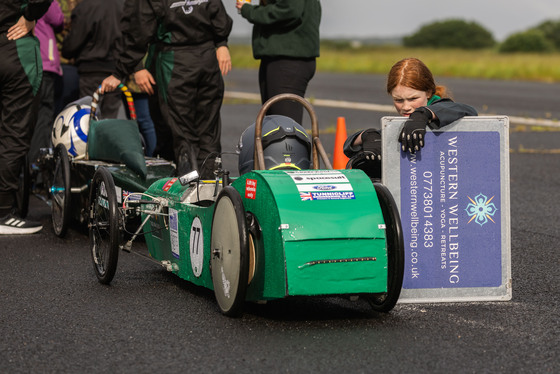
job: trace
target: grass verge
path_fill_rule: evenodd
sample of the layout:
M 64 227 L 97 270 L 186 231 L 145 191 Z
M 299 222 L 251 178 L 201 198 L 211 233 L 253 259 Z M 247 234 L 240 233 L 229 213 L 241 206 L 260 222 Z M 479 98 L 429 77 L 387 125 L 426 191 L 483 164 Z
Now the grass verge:
M 369 46 L 353 48 L 349 47 L 334 47 L 330 45 L 321 45 L 321 56 L 317 61 L 318 71 L 374 74 L 386 74 L 395 62 L 405 57 L 417 57 L 424 61 L 430 68 L 435 76 L 507 80 L 520 80 L 546 82 L 551 83 L 560 81 L 560 53 L 537 54 L 532 53 L 501 54 L 492 49 L 469 51 L 465 50 L 453 49 L 406 48 L 397 46 Z M 233 66 L 237 68 L 258 68 L 259 61 L 253 59 L 251 45 L 231 45 L 230 49 L 232 57 Z

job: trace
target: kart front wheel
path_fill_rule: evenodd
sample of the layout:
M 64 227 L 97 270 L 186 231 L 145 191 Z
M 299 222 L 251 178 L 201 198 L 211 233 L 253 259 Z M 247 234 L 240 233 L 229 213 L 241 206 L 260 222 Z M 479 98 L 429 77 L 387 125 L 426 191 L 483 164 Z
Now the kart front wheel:
M 70 168 L 69 157 L 66 149 L 63 144 L 59 144 L 55 149 L 54 154 L 54 161 L 55 165 L 50 193 L 52 198 L 51 214 L 54 233 L 59 237 L 64 237 L 68 228 L 70 213 L 71 192 L 70 181 Z
M 368 295 L 367 299 L 374 311 L 381 312 L 388 312 L 393 309 L 397 302 L 401 291 L 404 273 L 404 243 L 400 216 L 395 202 L 389 190 L 383 185 L 378 183 L 373 183 L 378 197 L 386 228 L 386 241 L 388 260 L 387 292 L 382 294 Z
M 211 244 L 211 272 L 215 295 L 219 308 L 224 315 L 231 316 L 240 316 L 245 300 L 249 276 L 249 250 L 247 226 L 243 204 L 239 193 L 232 186 L 226 186 L 218 196 L 212 221 Z
M 115 185 L 110 172 L 106 169 L 100 166 L 95 173 L 91 184 L 89 204 L 89 233 L 93 266 L 97 277 L 100 283 L 109 284 L 113 278 L 116 271 L 118 258 L 119 242 L 119 235 L 118 212 Z

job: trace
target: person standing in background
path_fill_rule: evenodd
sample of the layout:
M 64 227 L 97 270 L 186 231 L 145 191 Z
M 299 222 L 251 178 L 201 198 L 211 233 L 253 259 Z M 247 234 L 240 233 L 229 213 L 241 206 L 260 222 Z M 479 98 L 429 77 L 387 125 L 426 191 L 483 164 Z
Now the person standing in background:
M 213 178 L 213 161 L 207 161 L 210 155 L 221 153 L 221 120 L 220 113 L 224 92 L 223 76 L 231 70 L 231 60 L 227 43 L 233 22 L 227 13 L 221 0 L 178 2 L 155 0 L 127 1 L 123 19 L 128 18 L 123 29 L 123 50 L 117 62 L 115 71 L 102 82 L 102 91 L 113 91 L 130 73 L 135 73 L 135 80 L 143 92 L 153 94 L 155 83 L 163 120 L 171 131 L 173 143 L 166 146 L 173 149 L 174 159 L 177 164 L 177 175 L 183 175 L 196 169 L 204 180 Z M 147 57 L 147 69 L 138 71 L 138 65 L 144 57 L 149 45 L 154 55 Z
M 152 157 L 156 148 L 157 138 L 153 120 L 150 113 L 149 98 L 149 94 L 142 91 L 136 82 L 135 78 L 135 74 L 131 74 L 125 83 L 132 96 L 136 113 L 139 130 L 144 140 L 144 152 L 145 156 Z M 130 118 L 130 114 L 128 111 L 128 105 L 124 105 L 127 112 L 127 116 Z
M 236 6 L 240 11 L 241 16 L 253 24 L 252 41 L 253 57 L 261 61 L 258 75 L 262 104 L 273 96 L 284 93 L 292 93 L 304 97 L 308 85 L 316 70 L 316 59 L 320 54 L 320 41 L 319 28 L 321 17 L 321 5 L 319 0 L 261 0 L 260 5 L 256 6 L 243 2 L 237 2 Z M 285 100 L 274 104 L 268 111 L 269 115 L 275 114 L 288 116 L 301 125 L 303 114 L 303 108 L 300 103 Z
M 121 36 L 120 23 L 123 12 L 124 0 L 82 0 L 72 11 L 70 30 L 63 42 L 62 49 L 62 55 L 68 59 L 75 59 L 79 75 L 79 97 L 92 96 L 105 77 L 114 71 L 117 52 L 117 43 Z M 100 115 L 104 118 L 116 118 L 121 104 L 121 92 L 115 92 L 104 96 L 100 103 Z
M 71 14 L 73 10 L 81 0 L 56 0 L 59 4 L 64 17 L 64 25 L 62 31 L 55 34 L 60 58 L 62 72 L 62 76 L 57 78 L 55 82 L 55 114 L 60 113 L 68 103 L 74 102 L 80 98 L 79 93 L 79 75 L 73 59 L 66 59 L 61 54 L 62 44 L 64 39 L 70 30 Z
M 48 10 L 52 0 L 0 0 L 0 78 L 0 234 L 28 234 L 40 231 L 43 227 L 40 223 L 22 219 L 14 215 L 20 170 L 28 152 L 32 135 L 37 119 L 37 113 L 40 100 L 39 95 L 42 77 L 42 67 L 38 40 L 32 33 L 36 21 L 42 17 Z
M 39 39 L 40 45 L 41 58 L 43 67 L 43 79 L 41 89 L 41 102 L 38 114 L 38 120 L 33 135 L 29 155 L 29 160 L 32 164 L 36 162 L 39 156 L 39 152 L 40 148 L 50 148 L 52 127 L 55 115 L 55 91 L 54 87 L 56 79 L 62 76 L 59 53 L 56 43 L 55 32 L 60 32 L 64 24 L 64 16 L 57 1 L 53 1 L 50 6 L 46 14 L 38 20 L 35 29 L 35 35 Z

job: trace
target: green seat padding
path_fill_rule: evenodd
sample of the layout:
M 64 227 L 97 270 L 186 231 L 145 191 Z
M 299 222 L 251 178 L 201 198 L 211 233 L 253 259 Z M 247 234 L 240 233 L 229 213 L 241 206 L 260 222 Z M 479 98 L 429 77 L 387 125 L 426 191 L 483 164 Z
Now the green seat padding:
M 147 174 L 147 169 L 141 142 L 141 138 L 136 121 L 119 119 L 105 119 L 103 120 L 91 120 L 89 129 L 87 146 L 89 159 L 102 161 L 123 163 L 143 179 L 145 179 Z

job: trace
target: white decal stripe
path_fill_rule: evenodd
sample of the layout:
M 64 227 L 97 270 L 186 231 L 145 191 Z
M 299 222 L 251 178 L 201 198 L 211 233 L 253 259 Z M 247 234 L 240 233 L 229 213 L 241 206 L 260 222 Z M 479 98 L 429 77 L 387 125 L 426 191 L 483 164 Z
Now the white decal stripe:
M 352 185 L 348 183 L 349 184 L 297 184 L 297 187 L 300 192 L 314 192 L 337 191 L 353 191 Z

